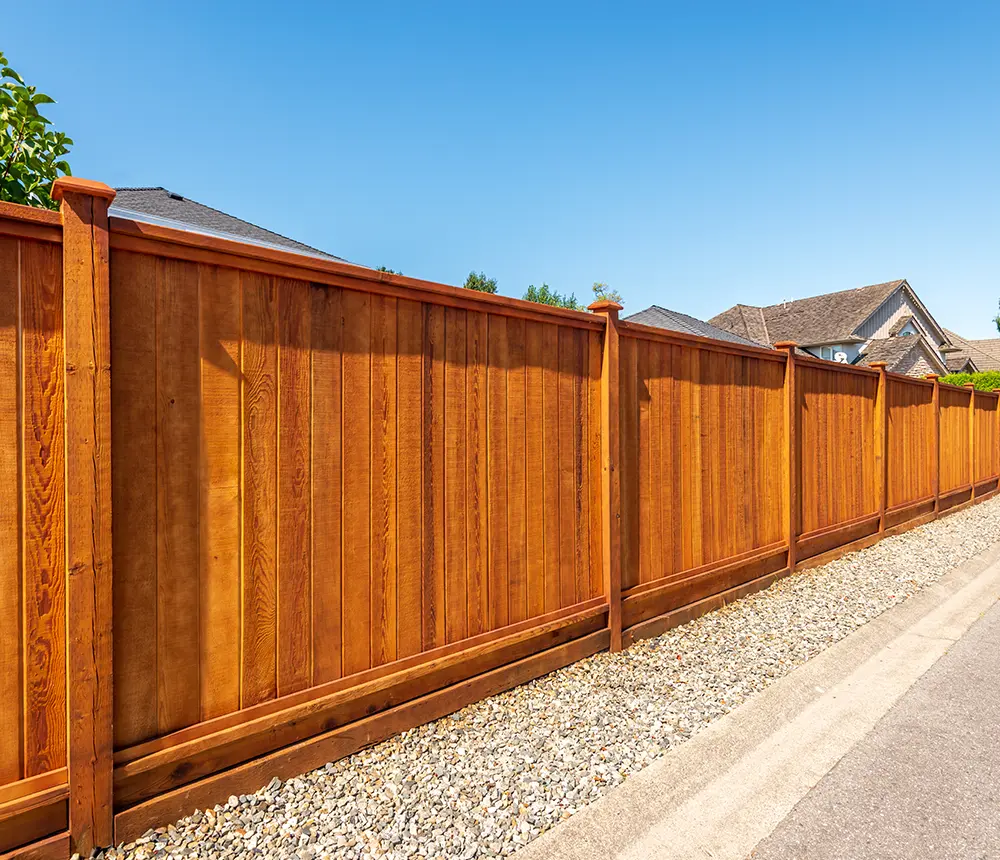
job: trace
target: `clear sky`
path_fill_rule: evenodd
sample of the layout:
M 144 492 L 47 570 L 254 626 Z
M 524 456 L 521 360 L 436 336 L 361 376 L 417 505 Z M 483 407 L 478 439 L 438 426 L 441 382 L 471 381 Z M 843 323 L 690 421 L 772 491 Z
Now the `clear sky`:
M 15 69 L 58 101 L 48 115 L 77 142 L 71 160 L 75 174 L 117 185 L 160 185 L 350 260 L 454 284 L 474 268 L 498 279 L 502 294 L 520 296 L 531 282 L 590 299 L 590 283 L 604 280 L 624 293 L 627 313 L 655 303 L 706 318 L 738 302 L 761 305 L 905 276 L 942 324 L 968 337 L 995 337 L 1000 263 L 1000 4 L 960 2 L 592 4 L 531 2 L 294 3 L 203 2 L 48 3 L 21 14 L 35 18 L 31 26 L 0 26 L 0 46 Z

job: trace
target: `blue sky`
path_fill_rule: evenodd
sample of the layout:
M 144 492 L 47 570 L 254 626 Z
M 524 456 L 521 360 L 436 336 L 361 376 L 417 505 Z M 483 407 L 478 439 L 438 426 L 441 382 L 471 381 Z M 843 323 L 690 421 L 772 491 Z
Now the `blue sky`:
M 998 336 L 992 322 L 1000 295 L 1000 51 L 1000 4 L 950 3 L 477 3 L 466 3 L 47 3 L 35 26 L 6 32 L 0 43 L 13 67 L 59 102 L 48 113 L 77 142 L 71 160 L 75 174 L 117 185 L 159 185 L 357 262 L 400 269 L 406 274 L 457 284 L 474 268 L 497 278 L 503 294 L 520 296 L 529 283 L 547 283 L 588 301 L 591 282 L 604 280 L 624 293 L 627 313 L 655 303 L 707 318 L 737 302 L 761 305 L 905 276 L 941 323 L 969 337 Z

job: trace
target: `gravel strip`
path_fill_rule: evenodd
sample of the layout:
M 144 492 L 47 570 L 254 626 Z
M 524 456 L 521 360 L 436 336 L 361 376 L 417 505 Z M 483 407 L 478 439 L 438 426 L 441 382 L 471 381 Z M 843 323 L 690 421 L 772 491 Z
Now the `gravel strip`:
M 569 816 L 780 677 L 1000 539 L 1000 497 L 894 537 L 826 565 L 782 580 L 772 587 L 613 656 L 604 652 L 283 784 L 277 778 L 265 788 L 146 835 L 132 845 L 105 851 L 108 860 L 173 856 L 299 858 L 439 857 L 462 858 L 505 856 Z

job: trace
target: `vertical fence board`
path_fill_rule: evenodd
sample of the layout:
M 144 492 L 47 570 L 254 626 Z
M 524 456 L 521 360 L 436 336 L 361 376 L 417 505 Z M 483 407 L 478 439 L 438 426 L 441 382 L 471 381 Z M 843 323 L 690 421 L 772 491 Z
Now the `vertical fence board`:
M 419 654 L 422 648 L 422 621 L 423 616 L 421 571 L 423 514 L 421 477 L 423 444 L 422 382 L 423 370 L 423 308 L 419 302 L 399 299 L 397 309 L 397 585 L 397 656 L 401 658 Z
M 529 320 L 525 327 L 525 358 L 526 368 L 525 391 L 525 485 L 526 507 L 525 517 L 526 553 L 527 609 L 530 618 L 546 612 L 545 545 L 545 509 L 543 375 L 543 324 Z
M 559 447 L 559 424 L 558 401 L 559 395 L 558 330 L 555 326 L 545 325 L 542 329 L 541 355 L 542 359 L 542 468 L 543 479 L 542 499 L 544 554 L 544 577 L 545 611 L 550 612 L 560 609 L 559 566 Z
M 445 308 L 424 305 L 422 406 L 423 414 L 423 548 L 422 569 L 423 651 L 445 644 L 444 466 L 445 446 L 444 407 L 445 385 Z
M 588 420 L 586 443 L 587 449 L 590 502 L 588 523 L 587 527 L 589 531 L 590 585 L 589 597 L 594 598 L 602 595 L 603 589 L 603 545 L 601 451 L 602 426 L 601 379 L 602 349 L 601 335 L 597 332 L 587 332 L 587 362 L 586 389 Z M 532 415 L 528 414 L 527 422 L 530 434 Z M 528 390 L 530 399 L 532 380 L 528 380 Z M 529 461 L 527 474 L 531 475 L 532 466 Z M 528 520 L 530 530 L 531 512 L 529 508 Z M 531 615 L 539 614 L 537 610 L 532 610 Z
M 117 747 L 124 747 L 157 735 L 157 497 L 156 294 L 163 281 L 163 260 L 126 252 L 115 252 L 111 257 L 112 441 L 112 503 L 114 514 L 113 540 L 114 726 Z
M 239 274 L 235 270 L 204 267 L 201 271 L 201 423 L 200 554 L 200 697 L 201 719 L 210 719 L 240 709 L 240 488 L 241 470 L 240 339 L 241 296 Z
M 509 607 L 509 588 L 507 558 L 507 481 L 508 477 L 507 458 L 507 377 L 508 357 L 507 318 L 490 313 L 488 327 L 488 504 L 489 552 L 488 585 L 491 630 L 507 626 Z
M 346 290 L 343 295 L 344 326 L 343 347 L 343 518 L 343 646 L 344 674 L 349 675 L 371 667 L 371 429 L 371 341 L 372 297 L 364 293 Z
M 311 382 L 312 400 L 311 501 L 312 523 L 312 645 L 313 685 L 328 682 L 342 677 L 342 450 L 341 446 L 342 406 L 341 369 L 343 336 L 342 289 L 313 286 L 310 318 L 312 333 Z
M 30 777 L 66 764 L 65 524 L 62 311 L 62 285 L 59 247 L 30 242 L 21 243 L 23 401 L 22 444 L 24 499 L 23 553 L 24 713 L 24 775 Z
M 466 513 L 467 431 L 466 396 L 466 360 L 467 338 L 466 314 L 464 310 L 447 308 L 445 314 L 445 459 L 444 470 L 445 492 L 445 578 L 446 612 L 445 635 L 448 643 L 459 641 L 467 636 L 469 611 L 466 572 L 466 549 L 467 527 Z
M 467 461 L 466 476 L 466 496 L 468 500 L 467 531 L 466 539 L 469 636 L 475 636 L 487 631 L 490 624 L 488 597 L 488 490 L 487 467 L 488 447 L 487 422 L 488 316 L 484 313 L 469 312 L 467 321 L 466 428 Z
M 276 284 L 278 315 L 278 544 L 276 595 L 277 695 L 286 695 L 309 686 L 312 678 L 312 644 L 311 496 L 311 378 L 310 369 L 312 304 L 309 283 L 279 279 Z
M 242 667 L 241 698 L 244 707 L 272 699 L 276 694 L 276 614 L 277 470 L 278 466 L 277 447 L 278 376 L 276 336 L 277 310 L 274 285 L 268 277 L 245 273 L 242 277 L 243 333 L 242 363 L 243 381 L 242 403 L 244 488 L 242 532 Z
M 0 785 L 22 778 L 22 714 L 20 705 L 22 681 L 21 618 L 22 579 L 20 541 L 20 448 L 19 430 L 21 374 L 19 358 L 20 261 L 19 240 L 0 237 Z
M 507 506 L 509 600 L 509 623 L 517 623 L 528 618 L 526 535 L 526 375 L 525 369 L 526 353 L 526 333 L 524 320 L 510 319 L 507 324 L 508 343 L 507 406 L 508 501 Z

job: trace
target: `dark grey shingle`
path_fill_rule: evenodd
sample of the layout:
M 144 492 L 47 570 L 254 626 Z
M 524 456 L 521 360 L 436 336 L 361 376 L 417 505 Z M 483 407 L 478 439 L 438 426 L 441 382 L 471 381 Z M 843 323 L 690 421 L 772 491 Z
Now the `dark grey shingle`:
M 624 318 L 627 321 L 666 329 L 739 344 L 759 347 L 761 344 L 740 335 L 724 330 L 686 314 L 653 305 L 653 306 Z
M 195 232 L 204 231 L 223 234 L 252 242 L 263 243 L 333 260 L 344 261 L 340 258 L 263 228 L 159 187 L 139 188 L 126 187 L 116 189 L 117 195 L 111 207 L 150 216 L 156 219 L 165 219 L 189 226 Z

